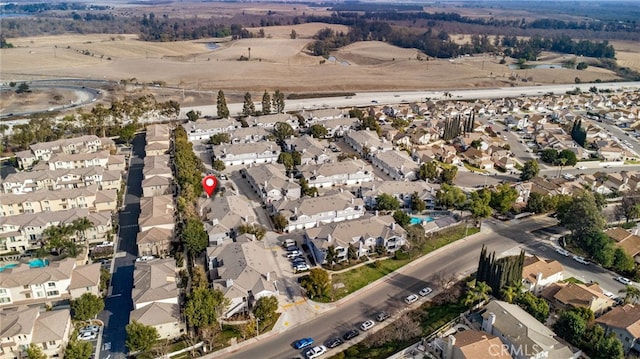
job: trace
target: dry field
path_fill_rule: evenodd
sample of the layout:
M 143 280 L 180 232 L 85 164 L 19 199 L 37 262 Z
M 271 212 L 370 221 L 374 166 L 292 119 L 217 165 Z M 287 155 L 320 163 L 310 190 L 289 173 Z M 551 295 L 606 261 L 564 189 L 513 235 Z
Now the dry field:
M 618 65 L 630 68 L 637 71 L 640 71 L 640 43 L 631 41 L 610 41 L 616 51 L 616 56 Z
M 266 38 L 256 38 L 233 41 L 216 39 L 163 43 L 138 41 L 135 35 L 74 35 L 9 39 L 17 48 L 0 50 L 2 81 L 18 81 L 65 77 L 117 80 L 134 78 L 141 83 L 164 81 L 168 87 L 201 90 L 207 92 L 206 99 L 210 101 L 210 91 L 224 89 L 226 93 L 235 95 L 250 91 L 257 99 L 266 90 L 280 89 L 286 93 L 295 92 L 362 91 L 413 89 L 445 89 L 477 87 L 528 86 L 537 83 L 572 83 L 577 76 L 584 82 L 598 79 L 605 81 L 617 78 L 613 73 L 592 67 L 584 71 L 559 69 L 510 70 L 507 65 L 499 65 L 500 58 L 485 56 L 467 57 L 453 60 L 431 59 L 413 49 L 404 49 L 380 42 L 360 42 L 344 47 L 333 54 L 339 61 L 331 62 L 309 54 L 305 49 L 313 34 L 323 27 L 331 27 L 339 31 L 346 27 L 321 24 L 303 24 L 265 28 Z M 638 64 L 638 47 L 626 44 L 629 51 L 624 60 Z M 199 98 L 179 96 L 184 105 L 193 105 Z M 532 82 L 513 82 L 508 78 L 516 75 L 520 78 L 531 78 Z M 288 37 L 293 28 L 301 37 L 293 40 Z M 219 48 L 210 50 L 208 44 L 218 42 Z M 241 56 L 250 57 L 250 61 L 239 61 Z

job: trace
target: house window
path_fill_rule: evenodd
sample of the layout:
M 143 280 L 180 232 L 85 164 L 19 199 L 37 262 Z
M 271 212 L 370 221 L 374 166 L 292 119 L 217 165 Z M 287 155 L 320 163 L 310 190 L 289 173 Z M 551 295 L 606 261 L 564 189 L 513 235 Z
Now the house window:
M 47 292 L 47 296 L 57 296 L 59 295 L 59 291 L 55 290 L 56 291 L 51 291 Z
M 47 343 L 51 346 L 54 346 L 56 343 L 56 341 L 50 341 Z
M 48 287 L 55 287 L 55 282 L 49 282 L 47 283 Z
M 0 295 L 3 295 L 7 293 L 6 290 L 7 289 L 0 289 Z
M 6 297 L 2 297 L 1 299 L 0 297 L 0 303 L 6 303 L 10 302 L 10 298 Z

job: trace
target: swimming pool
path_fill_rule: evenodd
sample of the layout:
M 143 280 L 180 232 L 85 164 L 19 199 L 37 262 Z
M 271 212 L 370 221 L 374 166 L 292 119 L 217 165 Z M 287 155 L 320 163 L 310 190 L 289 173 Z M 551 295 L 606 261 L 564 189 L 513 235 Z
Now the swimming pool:
M 45 259 L 35 259 L 30 261 L 29 262 L 29 267 L 32 268 L 38 268 L 45 267 L 49 265 L 49 261 Z
M 15 267 L 19 264 L 16 263 L 9 263 L 11 264 L 7 264 L 3 266 L 0 266 L 0 272 L 4 271 L 3 270 Z
M 410 223 L 411 225 L 420 224 L 426 223 L 434 221 L 434 219 L 430 217 L 418 217 L 412 216 L 410 220 Z

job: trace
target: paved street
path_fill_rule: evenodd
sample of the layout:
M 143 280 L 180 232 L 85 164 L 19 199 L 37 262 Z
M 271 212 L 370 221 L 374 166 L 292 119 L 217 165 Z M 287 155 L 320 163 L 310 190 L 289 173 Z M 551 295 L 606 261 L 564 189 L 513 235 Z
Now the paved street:
M 125 358 L 128 351 L 125 346 L 126 335 L 125 328 L 129 321 L 129 314 L 133 307 L 132 298 L 133 276 L 134 262 L 137 255 L 136 238 L 138 231 L 138 219 L 140 211 L 139 203 L 142 192 L 141 186 L 145 139 L 143 134 L 138 134 L 133 141 L 133 149 L 127 181 L 126 194 L 124 202 L 124 208 L 119 215 L 119 231 L 117 249 L 112 267 L 112 278 L 108 296 L 105 302 L 105 309 L 97 316 L 106 324 L 103 332 L 99 357 L 103 359 L 110 359 Z
M 319 344 L 332 337 L 340 335 L 349 329 L 354 328 L 366 319 L 371 319 L 376 312 L 384 310 L 393 315 L 407 307 L 402 300 L 408 294 L 415 293 L 426 286 L 432 287 L 436 293 L 440 291 L 437 284 L 432 281 L 433 274 L 440 271 L 448 275 L 466 276 L 476 270 L 479 252 L 482 245 L 486 245 L 490 251 L 496 251 L 498 255 L 515 254 L 524 248 L 528 254 L 535 254 L 548 258 L 559 260 L 565 268 L 567 275 L 586 281 L 593 280 L 599 282 L 604 289 L 616 294 L 623 286 L 613 280 L 613 274 L 594 265 L 585 266 L 558 254 L 554 251 L 552 242 L 544 234 L 532 235 L 530 231 L 555 225 L 555 220 L 544 215 L 514 222 L 485 221 L 483 232 L 441 249 L 403 268 L 399 271 L 379 281 L 354 295 L 348 297 L 334 305 L 329 305 L 300 301 L 285 306 L 285 312 L 276 332 L 267 335 L 259 340 L 253 340 L 251 345 L 232 349 L 233 353 L 222 351 L 208 355 L 207 358 L 284 358 L 293 357 L 301 353 L 291 347 L 293 342 L 303 337 L 312 336 Z M 359 339 L 371 334 L 361 333 Z M 339 348 L 344 350 L 346 345 Z

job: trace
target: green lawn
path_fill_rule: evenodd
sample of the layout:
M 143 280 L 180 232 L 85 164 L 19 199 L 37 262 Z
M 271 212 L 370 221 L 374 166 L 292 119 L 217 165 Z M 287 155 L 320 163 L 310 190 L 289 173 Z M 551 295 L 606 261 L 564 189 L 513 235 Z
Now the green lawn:
M 454 319 L 467 310 L 466 307 L 458 303 L 449 303 L 438 306 L 427 303 L 422 308 L 426 314 L 424 314 L 421 324 L 423 331 L 423 335 L 426 336 L 432 333 L 445 324 Z
M 411 259 L 403 259 L 399 260 L 391 259 L 380 260 L 348 271 L 343 273 L 332 275 L 332 284 L 340 283 L 345 284 L 343 288 L 336 289 L 333 295 L 333 301 L 338 300 L 391 273 L 412 261 Z M 425 245 L 423 246 L 421 255 L 427 254 L 437 249 L 454 242 L 464 237 L 466 231 L 468 236 L 479 232 L 479 229 L 474 227 L 465 228 L 465 226 L 457 226 L 452 228 L 444 230 L 427 239 Z
M 488 171 L 481 169 L 470 164 L 466 162 L 463 163 L 464 167 L 473 172 L 488 173 Z
M 571 277 L 564 280 L 562 281 L 568 283 L 580 284 L 584 284 L 585 283 L 575 277 Z

